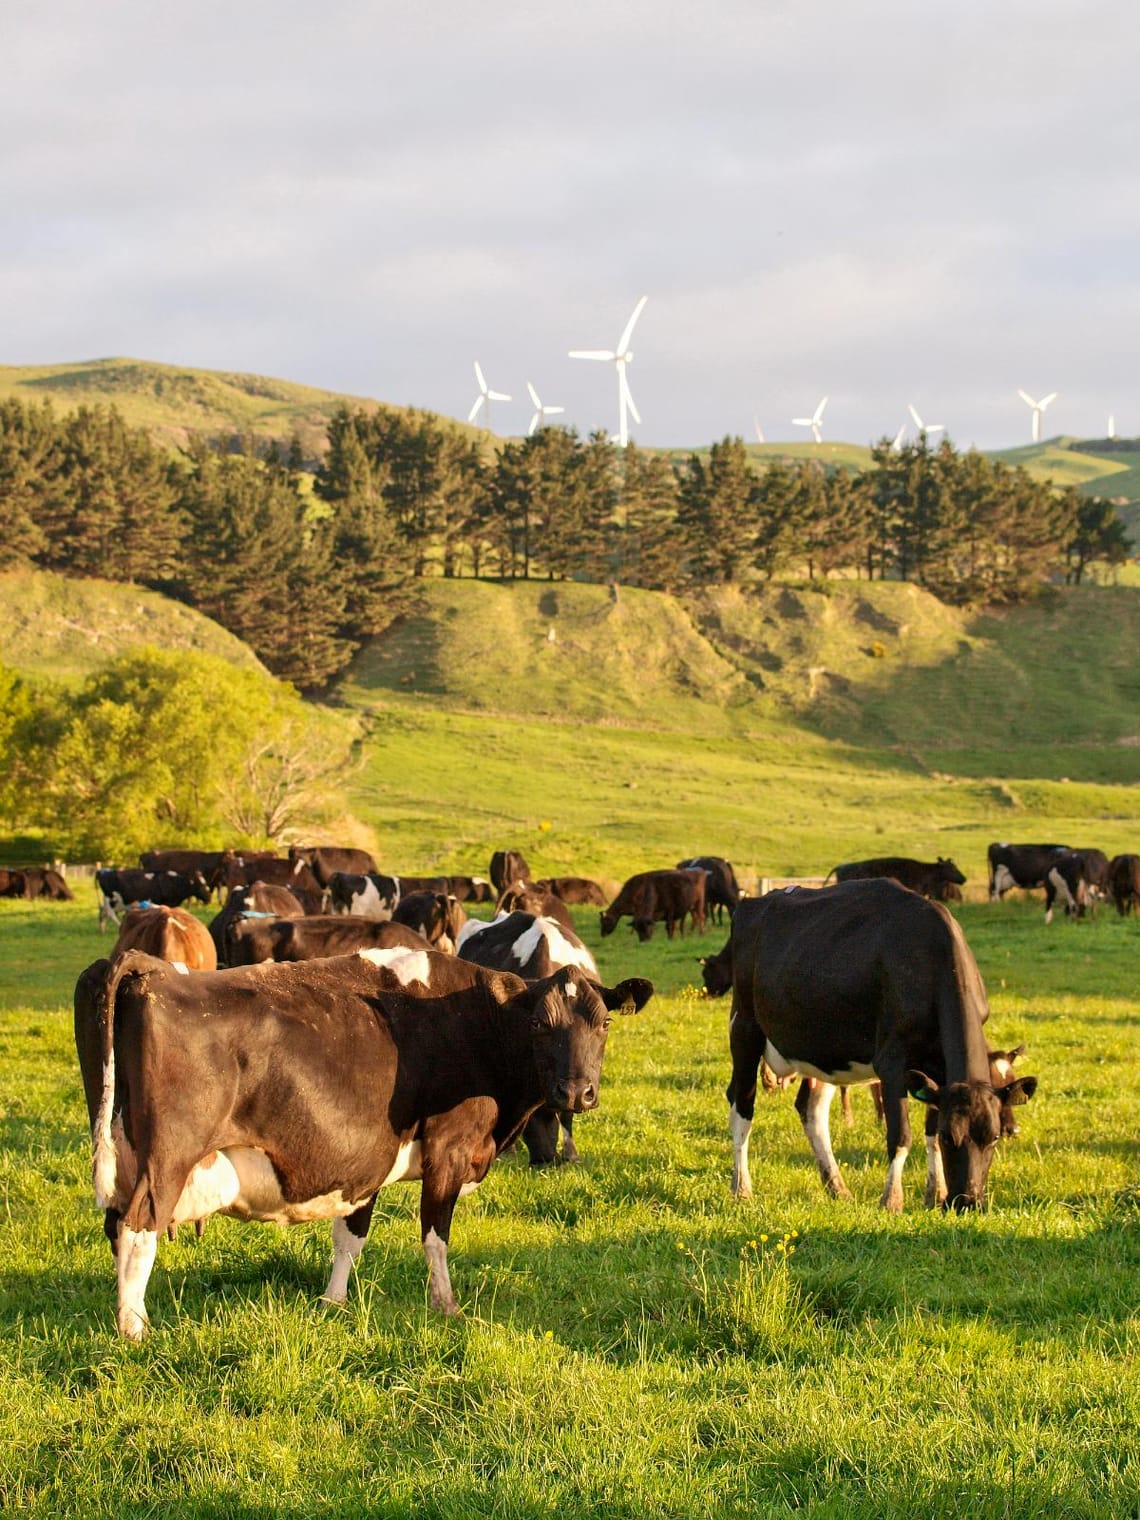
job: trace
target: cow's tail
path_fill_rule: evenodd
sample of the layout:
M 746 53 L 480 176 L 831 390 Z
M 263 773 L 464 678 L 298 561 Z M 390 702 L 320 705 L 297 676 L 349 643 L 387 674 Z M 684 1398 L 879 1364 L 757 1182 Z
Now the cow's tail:
M 117 1171 L 117 1155 L 112 1129 L 116 1081 L 114 1041 L 115 1008 L 118 989 L 124 978 L 130 974 L 152 968 L 153 958 L 138 951 L 128 950 L 111 963 L 97 1001 L 97 1007 L 103 1050 L 103 1086 L 93 1128 L 92 1179 L 98 1206 L 103 1209 L 111 1208 L 116 1197 Z
M 824 879 L 823 884 L 825 886 L 829 883 L 832 877 L 837 875 L 836 874 L 838 867 L 834 867 L 829 871 Z

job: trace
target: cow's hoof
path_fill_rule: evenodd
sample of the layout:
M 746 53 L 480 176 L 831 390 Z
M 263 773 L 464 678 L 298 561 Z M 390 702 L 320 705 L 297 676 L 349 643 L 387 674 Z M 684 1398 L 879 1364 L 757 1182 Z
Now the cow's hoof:
M 853 1195 L 840 1176 L 834 1176 L 823 1180 L 827 1191 L 832 1198 L 850 1201 Z
M 137 1343 L 142 1341 L 150 1333 L 150 1327 L 148 1319 L 133 1310 L 124 1310 L 119 1313 L 118 1320 L 118 1330 L 121 1337 L 127 1340 Z
M 753 1195 L 751 1185 L 739 1185 L 733 1187 L 732 1191 L 735 1198 L 740 1201 L 750 1201 Z
M 941 1208 L 945 1206 L 948 1194 L 945 1190 L 941 1190 L 928 1186 L 925 1191 L 924 1198 L 925 1208 L 930 1209 Z
M 882 1208 L 889 1212 L 898 1214 L 903 1211 L 903 1197 L 901 1191 L 885 1191 L 882 1200 Z

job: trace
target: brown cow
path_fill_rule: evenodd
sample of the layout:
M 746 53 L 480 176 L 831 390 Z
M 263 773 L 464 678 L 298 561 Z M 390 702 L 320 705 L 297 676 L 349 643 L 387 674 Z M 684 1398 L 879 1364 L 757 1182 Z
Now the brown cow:
M 538 890 L 548 892 L 565 903 L 605 906 L 606 895 L 600 885 L 591 879 L 579 877 L 557 877 L 540 879 L 533 884 Z
M 153 906 L 144 908 L 132 908 L 127 911 L 120 926 L 116 943 L 111 952 L 112 959 L 128 950 L 137 950 L 191 970 L 214 970 L 218 967 L 215 946 L 209 931 L 193 914 L 180 907 Z
M 1113 857 L 1108 868 L 1108 890 L 1120 916 L 1130 915 L 1134 908 L 1140 908 L 1140 854 L 1124 853 Z
M 639 939 L 644 942 L 651 938 L 655 921 L 664 921 L 668 938 L 674 938 L 679 925 L 683 932 L 685 916 L 691 915 L 694 927 L 703 933 L 706 927 L 705 890 L 707 875 L 703 870 L 656 870 L 637 874 L 627 880 L 610 906 L 600 916 L 602 936 L 611 934 L 622 916 L 629 916 Z
M 232 966 L 245 966 L 268 962 L 296 962 L 340 956 L 368 949 L 409 948 L 430 949 L 426 939 L 405 925 L 384 921 L 337 915 L 324 915 L 288 920 L 244 920 L 234 925 L 229 933 L 229 953 Z
M 454 954 L 460 931 L 468 920 L 468 915 L 456 898 L 446 893 L 416 892 L 402 898 L 393 912 L 391 922 L 405 925 L 421 935 L 436 949 Z

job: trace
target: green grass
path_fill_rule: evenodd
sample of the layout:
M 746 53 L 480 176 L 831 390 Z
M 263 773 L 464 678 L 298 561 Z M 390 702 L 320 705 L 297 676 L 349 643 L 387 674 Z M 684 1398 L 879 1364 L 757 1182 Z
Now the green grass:
M 534 1176 L 512 1155 L 457 1209 L 451 1272 L 464 1314 L 444 1324 L 427 1312 L 413 1187 L 384 1194 L 346 1311 L 317 1306 L 329 1254 L 327 1226 L 278 1231 L 217 1220 L 160 1248 L 151 1294 L 155 1334 L 139 1349 L 113 1339 L 114 1274 L 88 1187 L 89 1151 L 70 1038 L 69 987 L 78 968 L 101 950 L 92 903 L 61 906 L 0 903 L 0 1190 L 5 1218 L 0 1266 L 0 1506 L 27 1515 L 317 1515 L 353 1509 L 388 1515 L 733 1516 L 801 1511 L 816 1517 L 1137 1515 L 1140 1214 L 1132 1095 L 1139 1080 L 1134 975 L 1140 926 L 1102 913 L 1094 923 L 1041 925 L 1040 903 L 966 906 L 961 916 L 990 988 L 994 1039 L 1028 1043 L 1041 1090 L 993 1165 L 991 1213 L 949 1220 L 921 1210 L 920 1154 L 911 1157 L 906 1214 L 889 1219 L 875 1207 L 884 1172 L 882 1137 L 861 1094 L 850 1131 L 835 1120 L 836 1147 L 856 1201 L 840 1206 L 825 1199 L 787 1094 L 761 1102 L 753 1135 L 755 1202 L 733 1202 L 724 1096 L 727 1007 L 688 992 L 696 952 L 720 946 L 722 934 L 640 947 L 624 931 L 599 944 L 593 913 L 579 920 L 608 975 L 649 973 L 665 994 L 611 1033 L 600 1111 L 577 1125 L 582 1166 Z

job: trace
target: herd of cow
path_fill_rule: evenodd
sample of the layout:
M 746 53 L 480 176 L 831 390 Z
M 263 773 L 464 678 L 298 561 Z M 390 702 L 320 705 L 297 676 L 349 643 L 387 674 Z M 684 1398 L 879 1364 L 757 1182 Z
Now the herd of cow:
M 596 1107 L 607 1031 L 613 1012 L 636 1013 L 651 999 L 652 983 L 634 976 L 607 987 L 565 904 L 598 904 L 603 937 L 625 916 L 641 942 L 663 921 L 668 935 L 728 914 L 729 942 L 702 963 L 709 995 L 731 992 L 729 1105 L 735 1193 L 750 1197 L 749 1144 L 757 1087 L 801 1079 L 796 1108 L 829 1193 L 848 1196 L 830 1145 L 828 1114 L 835 1089 L 872 1082 L 886 1127 L 888 1170 L 883 1207 L 902 1207 L 902 1167 L 911 1146 L 909 1100 L 925 1105 L 928 1205 L 981 1207 L 994 1150 L 1038 1085 L 1012 1069 L 1022 1050 L 990 1050 L 982 1030 L 989 1013 L 983 983 L 961 928 L 943 905 L 965 881 L 953 861 L 921 862 L 891 857 L 836 867 L 836 884 L 743 897 L 729 862 L 707 855 L 631 877 L 608 905 L 599 884 L 582 877 L 534 879 L 518 851 L 497 851 L 482 877 L 385 877 L 363 851 L 293 848 L 287 858 L 171 850 L 143 858 L 140 869 L 97 872 L 101 923 L 125 913 L 112 954 L 84 970 L 75 991 L 75 1036 L 93 1139 L 93 1180 L 117 1267 L 119 1333 L 136 1340 L 149 1328 L 144 1295 L 161 1234 L 216 1213 L 283 1223 L 332 1218 L 334 1253 L 325 1299 L 342 1303 L 380 1188 L 399 1179 L 421 1181 L 421 1236 L 433 1306 L 456 1312 L 446 1257 L 454 1204 L 519 1137 L 535 1165 L 576 1158 L 572 1116 Z M 991 845 L 990 895 L 1042 884 L 1074 914 L 1106 890 L 1124 913 L 1140 895 L 1140 859 L 1048 846 Z M 224 890 L 225 902 L 208 928 L 181 904 Z M 494 919 L 467 918 L 464 902 L 494 902 Z

